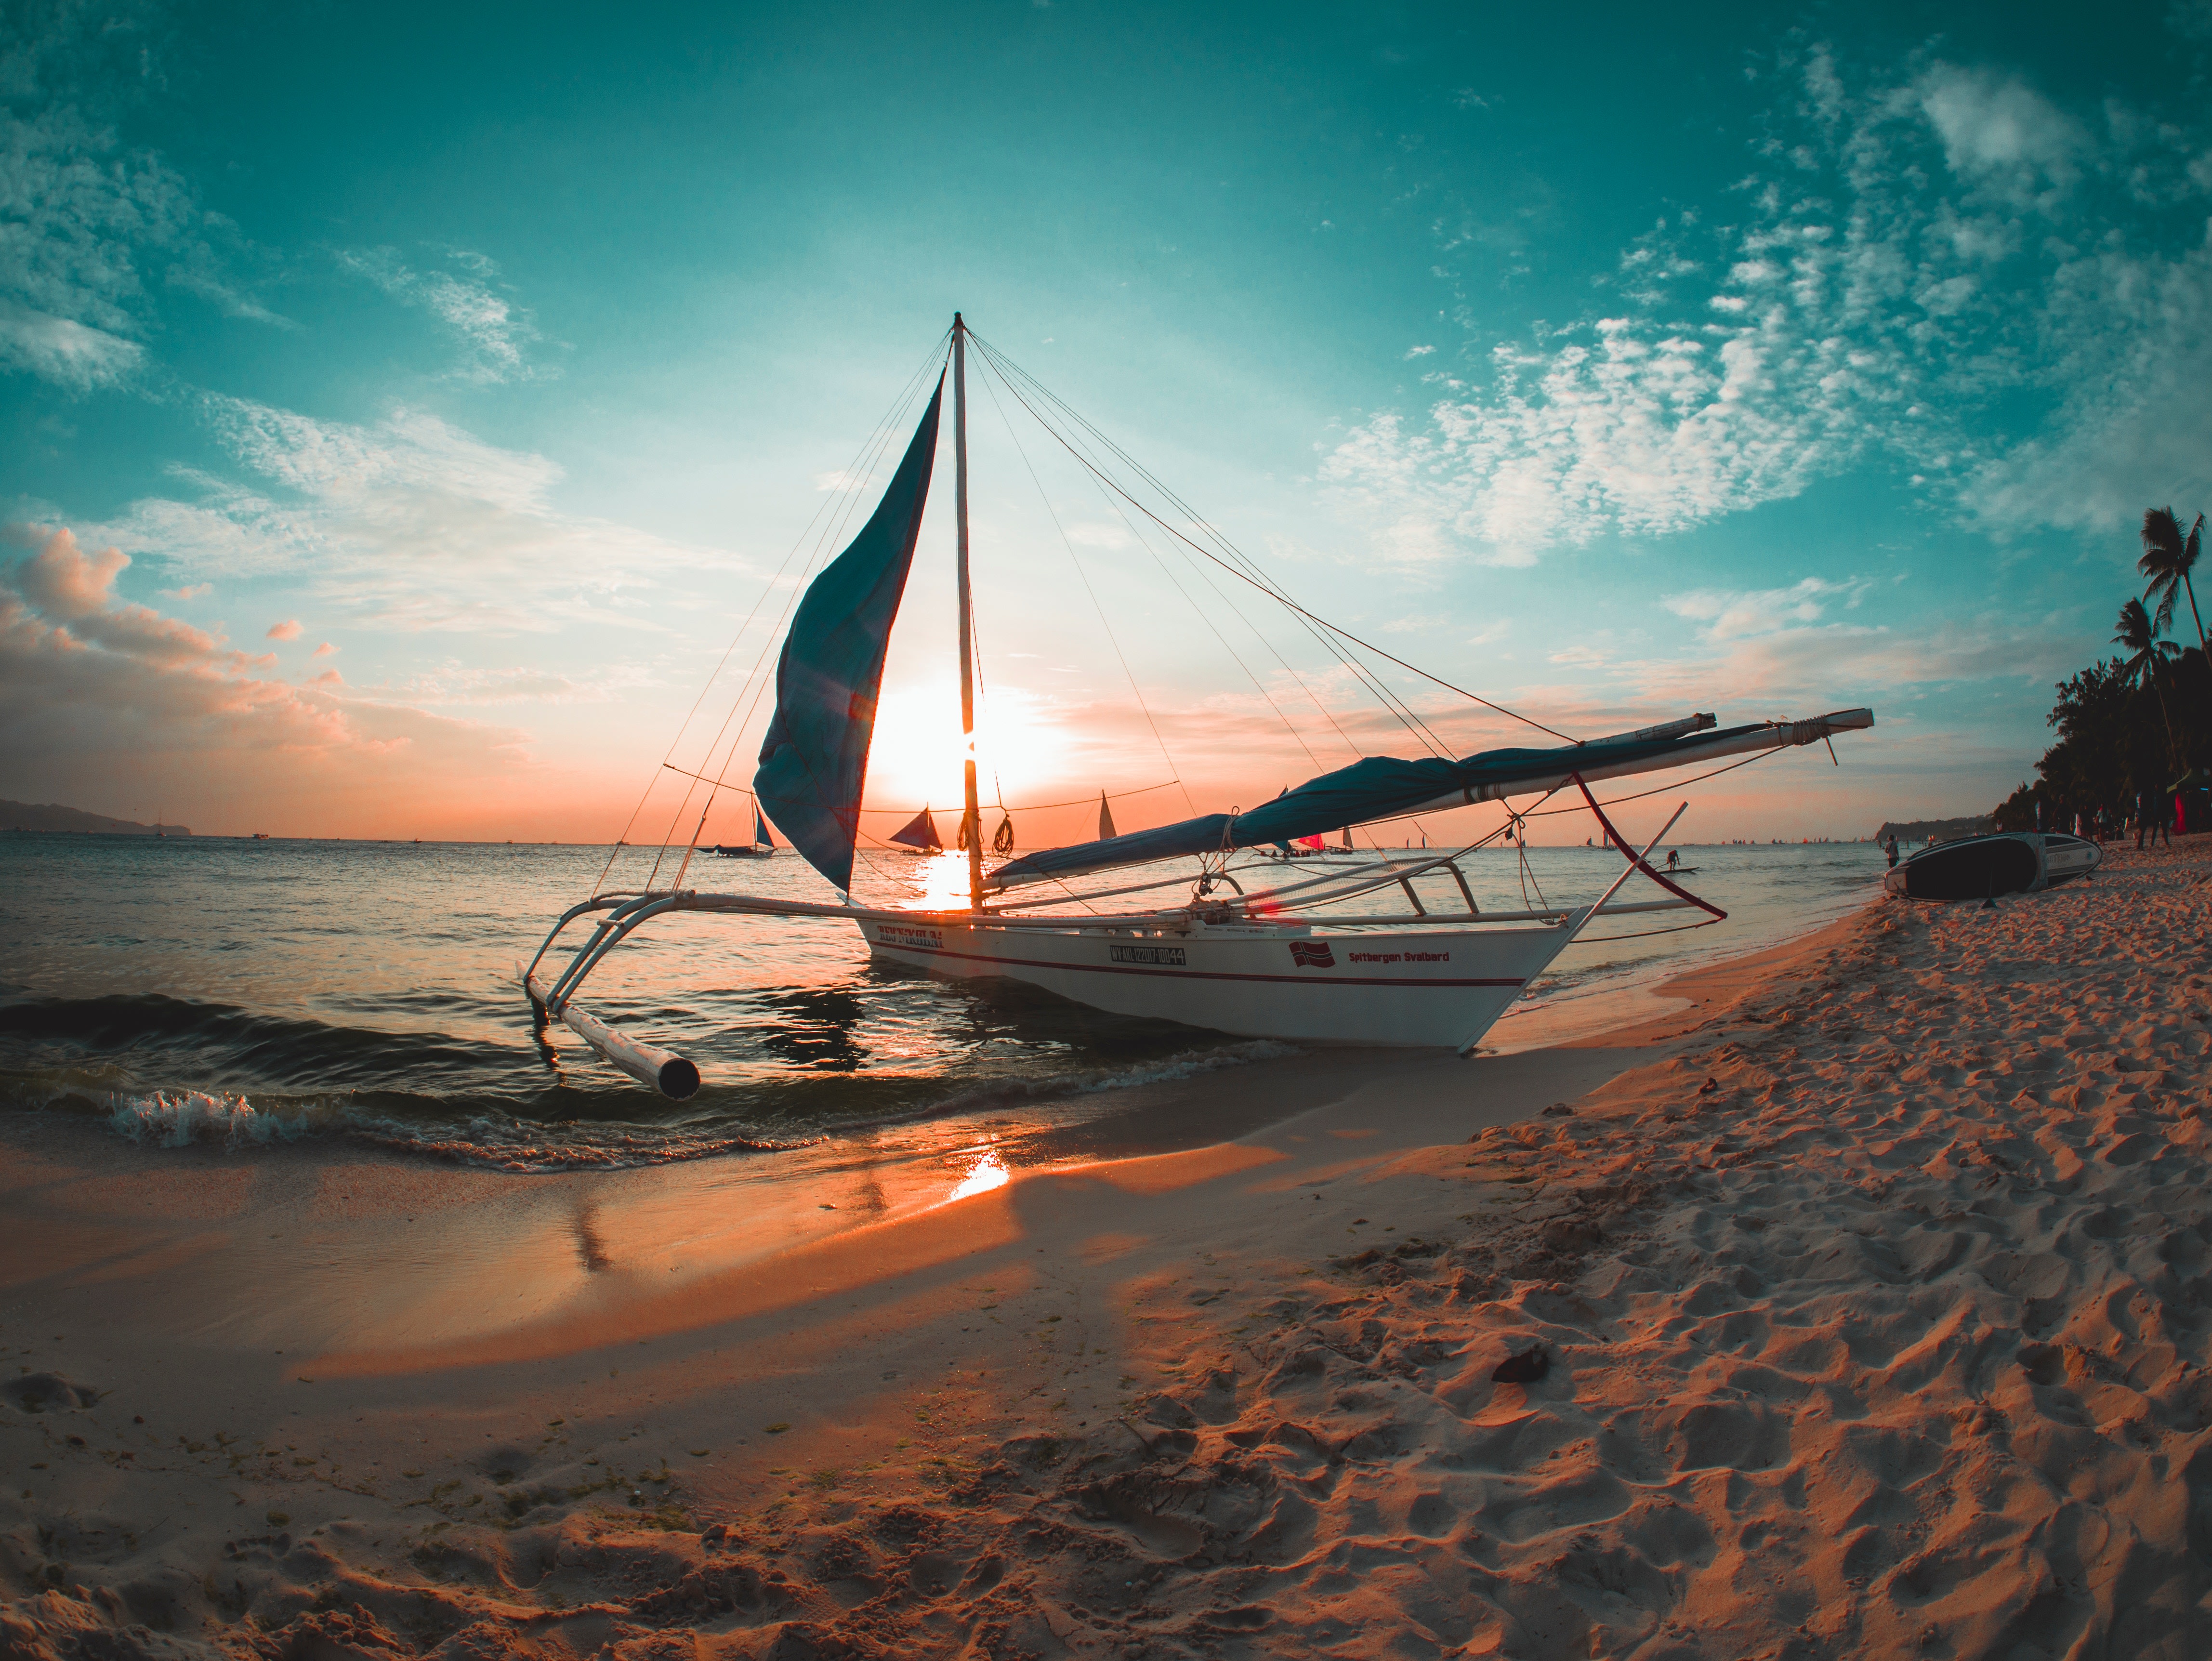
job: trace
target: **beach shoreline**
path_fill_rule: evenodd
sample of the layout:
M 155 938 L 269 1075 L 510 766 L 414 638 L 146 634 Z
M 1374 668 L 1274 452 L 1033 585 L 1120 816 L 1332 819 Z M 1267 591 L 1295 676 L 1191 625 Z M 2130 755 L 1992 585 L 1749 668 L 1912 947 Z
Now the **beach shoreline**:
M 2088 1190 L 2048 1144 L 2133 1143 L 2125 1173 L 2203 1164 L 2188 1069 L 2160 1063 L 2166 1110 L 2075 1080 L 2045 1090 L 2035 1136 L 1966 1129 L 2003 1057 L 1911 1082 L 1911 1051 L 2052 1043 L 1986 971 L 1946 1001 L 1920 988 L 1958 947 L 2030 934 L 2068 974 L 2141 974 L 2138 956 L 2074 964 L 2130 903 L 2200 910 L 2205 849 L 2185 846 L 1988 916 L 1877 904 L 1803 938 L 1664 982 L 1672 1006 L 1600 1039 L 1476 1060 L 1322 1051 L 1140 1087 L 1106 1126 L 997 1149 L 1000 1181 L 923 1161 L 818 1171 L 758 1216 L 738 1161 L 516 1177 L 355 1149 L 136 1149 L 85 1122 L 24 1117 L 0 1130 L 0 1189 L 18 1226 L 0 1244 L 0 1337 L 14 1361 L 0 1514 L 0 1642 L 26 1654 L 347 1656 L 1291 1654 L 1351 1652 L 1549 1654 L 1998 1653 L 2049 1619 L 2178 1657 L 2204 1573 L 2130 1460 L 2188 1467 L 2202 1338 L 2187 1300 L 2138 1273 L 2168 1336 L 2067 1350 L 2063 1322 L 2005 1348 L 1993 1299 L 2096 1303 L 2091 1238 L 1914 1192 L 1986 1177 L 1969 1143 L 2082 1216 L 2153 1200 Z M 2017 1426 L 2002 1468 L 2048 1471 L 2033 1414 L 2073 1413 L 2106 1441 L 2104 1389 L 2154 1402 L 2120 1415 L 2122 1454 L 2070 1444 L 2100 1488 L 2045 1507 L 1960 1453 L 1990 1412 Z M 2135 1542 L 2104 1583 L 2081 1506 Z M 2017 1293 L 1990 1272 L 2003 1255 L 2063 1265 Z M 2179 1024 L 2129 1040 L 2130 1062 L 2203 1037 Z M 1933 1498 L 1978 1482 L 1982 1534 Z M 1972 1332 L 1924 1317 L 1940 1295 L 1982 1311 Z M 1884 1230 L 1960 1235 L 1951 1262 Z M 1545 1376 L 1500 1383 L 1499 1363 L 1534 1352 Z M 1880 1450 L 1836 1428 L 1881 1422 Z

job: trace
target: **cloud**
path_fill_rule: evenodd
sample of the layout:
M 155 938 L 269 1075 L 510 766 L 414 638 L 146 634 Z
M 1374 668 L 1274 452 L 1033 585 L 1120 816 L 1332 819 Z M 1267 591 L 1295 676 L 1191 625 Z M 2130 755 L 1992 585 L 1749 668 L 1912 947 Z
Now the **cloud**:
M 2079 161 L 2091 147 L 2082 126 L 2018 77 L 1938 63 L 1916 81 L 1910 94 L 1942 139 L 1948 163 L 1955 175 L 1993 186 L 2010 200 L 2024 204 L 2034 198 L 2037 185 L 2063 190 L 2079 176 Z
M 1408 349 L 1404 355 L 1404 359 L 1409 361 L 1433 354 L 1437 349 L 1433 344 L 1418 344 Z
M 106 801 L 118 773 L 233 812 L 241 804 L 349 805 L 364 813 L 391 813 L 402 800 L 427 811 L 477 799 L 484 779 L 526 768 L 520 734 L 392 704 L 362 703 L 334 696 L 343 683 L 327 675 L 302 689 L 254 673 L 271 660 L 250 658 L 213 636 L 115 595 L 115 579 L 131 562 L 115 548 L 86 551 L 68 528 L 12 526 L 7 538 L 37 551 L 0 569 L 0 695 L 10 714 L 0 728 L 0 771 L 27 790 L 64 800 Z
M 50 616 L 63 623 L 76 622 L 110 604 L 114 580 L 131 563 L 129 557 L 112 546 L 88 557 L 80 551 L 72 534 L 61 529 L 45 539 L 35 555 L 16 565 L 11 573 L 16 590 Z
M 1748 591 L 1698 590 L 1662 598 L 1662 604 L 1673 613 L 1705 625 L 1705 638 L 1722 641 L 1772 632 L 1793 624 L 1812 623 L 1823 616 L 1826 598 L 1846 593 L 1856 599 L 1861 586 L 1808 577 L 1789 587 Z
M 1848 76 L 1825 51 L 1796 58 L 1784 101 L 1767 115 L 1755 169 L 1698 212 L 1675 213 L 1621 252 L 1591 313 L 1519 338 L 1472 342 L 1483 370 L 1416 417 L 1383 410 L 1353 426 L 1323 453 L 1316 478 L 1342 510 L 1369 526 L 1377 553 L 1401 564 L 1462 557 L 1511 566 L 1600 536 L 1666 537 L 1778 500 L 1869 460 L 1885 460 L 1946 509 L 1989 522 L 2115 525 L 2130 503 L 2207 479 L 2212 405 L 2201 395 L 2212 352 L 2212 252 L 2191 173 L 2203 140 L 2109 107 L 2099 132 L 2016 76 L 1936 62 L 1899 79 Z
M 1067 540 L 1077 546 L 1113 550 L 1123 549 L 1133 545 L 1127 527 L 1119 523 L 1071 520 L 1064 525 L 1063 530 Z
M 266 638 L 285 642 L 295 640 L 300 637 L 302 631 L 301 624 L 295 619 L 286 619 L 271 625 L 266 632 Z
M 191 184 L 155 152 L 125 147 L 112 116 L 149 70 L 145 38 L 129 9 L 27 6 L 11 20 L 0 77 L 0 370 L 32 374 L 78 393 L 124 382 L 143 368 L 155 306 L 143 272 L 166 270 L 168 285 L 214 300 L 233 314 L 283 322 L 252 296 L 234 268 L 254 253 L 228 220 L 203 211 Z
M 317 646 L 310 654 L 313 658 L 320 658 L 335 655 L 339 649 L 329 642 L 324 642 Z
M 254 482 L 189 467 L 170 470 L 193 496 L 139 500 L 100 534 L 197 575 L 295 575 L 321 615 L 335 612 L 395 629 L 543 632 L 573 622 L 655 628 L 646 598 L 675 572 L 744 568 L 726 552 L 689 548 L 605 521 L 565 513 L 552 500 L 562 471 L 545 457 L 497 447 L 427 412 L 399 405 L 370 425 L 329 422 L 247 400 L 205 392 L 193 405 L 208 430 Z
M 144 350 L 136 343 L 69 319 L 34 310 L 0 295 L 0 367 L 33 374 L 79 393 L 126 380 L 143 362 Z
M 605 703 L 628 689 L 651 683 L 648 673 L 634 666 L 614 666 L 569 675 L 526 666 L 477 667 L 450 661 L 434 669 L 409 676 L 394 683 L 356 688 L 356 697 L 417 706 L 471 706 L 524 703 L 566 704 Z
M 210 582 L 161 590 L 164 597 L 180 602 L 187 602 L 210 595 L 214 591 L 214 585 Z
M 455 373 L 459 379 L 482 383 L 499 383 L 532 379 L 545 371 L 528 361 L 525 351 L 541 338 L 530 314 L 494 289 L 489 279 L 496 278 L 499 267 L 484 255 L 460 250 L 448 251 L 447 258 L 469 274 L 458 277 L 448 271 L 419 271 L 404 264 L 395 249 L 382 247 L 340 253 L 340 267 L 367 279 L 404 305 L 423 307 L 439 319 L 461 343 L 467 356 Z

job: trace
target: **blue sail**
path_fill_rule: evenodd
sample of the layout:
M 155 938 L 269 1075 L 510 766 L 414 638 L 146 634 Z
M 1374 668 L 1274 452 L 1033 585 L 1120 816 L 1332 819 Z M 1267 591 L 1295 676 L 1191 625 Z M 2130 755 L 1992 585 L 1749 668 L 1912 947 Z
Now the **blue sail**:
M 1305 782 L 1257 808 L 1237 815 L 1210 814 L 1158 828 L 1033 854 L 1000 867 L 991 879 L 998 886 L 1158 860 L 1273 844 L 1429 807 L 1456 792 L 1499 792 L 1516 785 L 1555 781 L 1569 772 L 1664 768 L 1768 730 L 1773 723 L 1758 723 L 1716 732 L 1659 736 L 1632 735 L 1554 749 L 1510 748 L 1481 752 L 1462 759 L 1368 757 Z
M 866 526 L 811 584 L 793 617 L 777 667 L 777 705 L 765 736 L 753 785 L 759 804 L 802 856 L 840 891 L 850 890 L 858 819 L 890 630 L 901 603 L 924 509 L 933 459 L 943 386 L 939 384 L 886 492 Z

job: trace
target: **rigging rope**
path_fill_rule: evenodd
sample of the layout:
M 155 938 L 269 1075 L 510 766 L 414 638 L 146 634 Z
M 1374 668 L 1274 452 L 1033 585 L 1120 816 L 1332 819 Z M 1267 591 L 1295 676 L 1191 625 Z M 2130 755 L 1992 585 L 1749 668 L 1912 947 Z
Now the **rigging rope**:
M 1450 692 L 1572 745 L 1579 741 L 1525 715 L 1475 694 L 1401 658 L 1304 607 L 1265 574 L 1255 575 L 1207 549 L 1158 516 L 1085 455 L 1023 399 L 1024 405 L 1088 472 L 1167 532 L 1249 586 L 1254 587 L 1288 609 L 1335 635 Z M 1012 381 L 1017 375 L 1093 434 L 1097 430 L 1012 362 L 970 331 L 970 338 L 1006 378 L 1009 390 L 1022 399 Z M 1100 433 L 1100 442 L 1118 454 L 1167 499 L 1174 502 L 1173 493 Z M 1218 535 L 1194 513 L 1192 521 Z M 1237 560 L 1250 565 L 1249 557 L 1237 551 Z
M 1188 809 L 1194 815 L 1198 812 L 1187 786 L 1182 785 L 1177 764 L 1169 748 L 1087 574 L 1013 428 L 987 375 L 979 374 L 978 380 L 990 396 L 994 405 L 1033 484 L 1094 608 L 1136 700 L 1173 778 L 1172 782 L 1182 788 Z
M 1297 608 L 1285 589 L 1170 488 L 1108 435 L 1038 380 L 1007 360 L 1000 373 L 1010 368 L 1045 399 L 1125 463 L 1203 532 L 1247 574 L 1246 578 L 1280 601 L 1289 602 L 1291 611 L 1325 652 L 1349 670 L 1408 731 L 1441 756 L 1456 753 L 1432 732 L 1425 720 L 1352 654 L 1332 643 L 1321 630 L 1332 627 Z
M 753 691 L 750 702 L 744 701 L 742 689 L 706 750 L 706 762 L 712 766 L 714 754 L 726 734 L 730 744 L 710 785 L 693 836 L 686 841 L 684 854 L 672 886 L 680 886 L 693 853 L 693 844 L 702 833 L 719 791 L 726 787 L 727 771 L 769 682 L 762 672 L 823 553 L 842 539 L 845 529 L 866 496 L 866 488 L 889 445 L 902 427 L 903 421 L 933 368 L 937 368 L 950 333 L 949 329 L 894 399 L 893 405 L 844 472 L 838 489 L 809 523 L 809 531 L 819 521 L 823 526 L 797 579 L 787 587 L 775 626 L 763 643 L 746 678 Z M 695 791 L 688 787 L 674 811 L 646 886 L 651 888 Z M 772 578 L 732 643 L 731 652 L 775 585 Z M 807 535 L 803 530 L 799 542 L 786 557 L 775 576 L 780 578 Z M 745 711 L 741 721 L 737 715 L 741 702 Z M 672 755 L 677 744 L 672 743 L 668 754 Z
M 1109 496 L 1105 497 L 1109 510 L 1113 511 L 1134 538 L 1161 567 L 1164 575 L 1176 589 L 1178 593 L 1213 633 L 1224 649 L 1252 680 L 1262 697 L 1306 753 L 1310 762 L 1318 769 L 1322 764 L 1320 759 L 1304 742 L 1303 737 L 1259 680 L 1212 624 L 1202 608 L 1193 603 L 1188 592 L 1167 568 L 1164 560 L 1139 527 L 1132 523 L 1120 504 Z M 1189 561 L 1189 556 L 1178 548 L 1176 551 L 1191 566 L 1194 575 L 1206 584 L 1224 607 L 1252 632 L 1254 636 L 1299 689 L 1335 732 L 1355 757 L 1362 753 L 1360 747 L 1346 732 L 1332 713 L 1262 630 L 1206 575 L 1202 568 Z M 1000 377 L 1009 392 L 1047 434 L 1057 441 L 1080 461 L 1085 461 L 1087 471 L 1092 472 L 1095 482 L 1106 477 L 1101 470 L 1089 463 L 1064 435 L 1057 430 L 1024 397 L 1008 374 L 1010 368 L 1014 374 L 1020 374 L 1036 388 L 1041 397 L 1050 397 L 1048 390 L 1042 387 L 1010 362 L 1000 362 L 986 353 L 984 359 Z M 1399 710 L 1387 691 L 1370 682 L 1370 678 L 1365 675 L 1361 666 L 1346 659 L 1346 654 L 1332 650 L 1325 639 L 1321 641 L 1324 649 L 1352 672 L 1354 677 L 1370 691 L 1376 691 L 1386 710 L 1394 715 L 1419 742 L 1437 754 L 1449 755 L 1449 751 L 1426 732 L 1425 725 L 1417 725 L 1418 716 L 1410 721 Z M 1127 493 L 1120 490 L 1117 485 L 1115 492 L 1126 497 Z M 1158 523 L 1158 515 L 1146 514 Z M 1309 632 L 1313 632 L 1311 624 L 1306 624 Z M 1111 448 L 1110 441 L 1105 441 Z M 1056 405 L 1060 401 L 1054 398 Z

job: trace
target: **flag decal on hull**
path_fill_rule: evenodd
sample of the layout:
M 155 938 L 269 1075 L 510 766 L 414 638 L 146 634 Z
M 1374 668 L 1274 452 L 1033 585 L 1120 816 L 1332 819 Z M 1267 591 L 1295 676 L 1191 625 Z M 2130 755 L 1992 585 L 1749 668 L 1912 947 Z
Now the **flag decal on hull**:
M 1295 964 L 1303 967 L 1334 968 L 1336 964 L 1332 946 L 1325 941 L 1297 940 L 1287 943 Z

